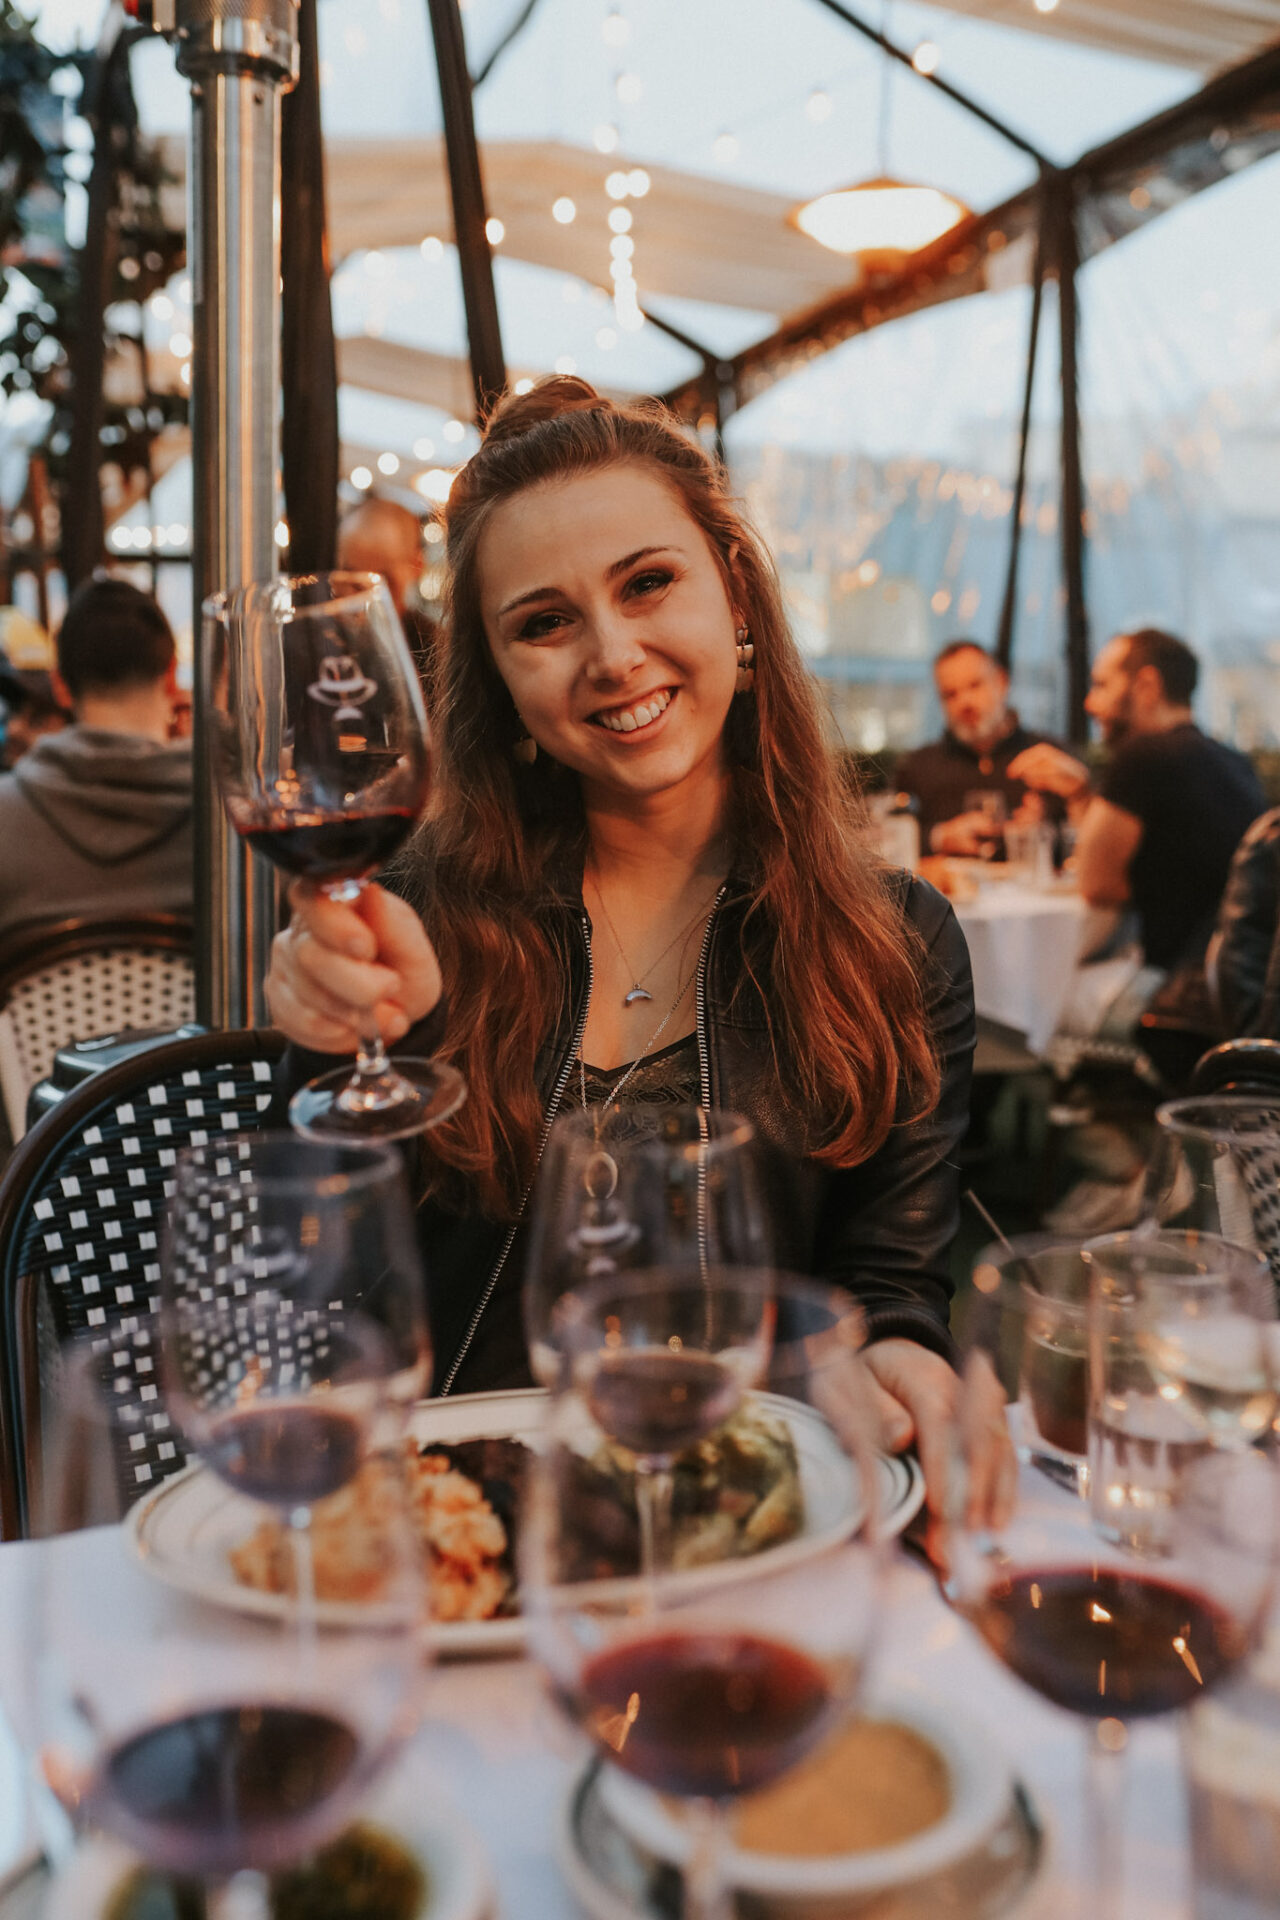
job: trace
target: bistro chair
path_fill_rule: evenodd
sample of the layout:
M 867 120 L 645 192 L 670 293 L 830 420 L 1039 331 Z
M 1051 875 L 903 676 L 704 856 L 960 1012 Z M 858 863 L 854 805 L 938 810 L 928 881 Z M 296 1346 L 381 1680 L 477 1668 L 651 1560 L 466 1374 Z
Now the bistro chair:
M 27 1103 L 30 1090 L 48 1075 L 58 1049 L 74 1041 L 127 1029 L 174 1028 L 193 1017 L 194 993 L 190 922 L 177 916 L 160 913 L 108 919 L 80 918 L 28 923 L 0 941 L 0 1086 L 12 1139 L 17 1142 L 25 1132 Z
M 118 1327 L 145 1331 L 158 1306 L 162 1224 L 176 1156 L 185 1146 L 263 1126 L 273 1098 L 272 1070 L 285 1044 L 273 1031 L 243 1030 L 203 1034 L 150 1049 L 94 1076 L 68 1094 L 23 1138 L 0 1184 L 0 1247 L 4 1353 L 0 1384 L 0 1529 L 6 1539 L 29 1533 L 33 1488 L 42 1452 L 42 1390 L 55 1376 L 59 1349 L 68 1339 Z M 147 1414 L 129 1470 L 139 1493 L 184 1465 L 182 1444 L 159 1406 Z M 125 1364 L 123 1389 L 144 1406 L 155 1397 L 152 1357 L 139 1351 L 136 1366 Z

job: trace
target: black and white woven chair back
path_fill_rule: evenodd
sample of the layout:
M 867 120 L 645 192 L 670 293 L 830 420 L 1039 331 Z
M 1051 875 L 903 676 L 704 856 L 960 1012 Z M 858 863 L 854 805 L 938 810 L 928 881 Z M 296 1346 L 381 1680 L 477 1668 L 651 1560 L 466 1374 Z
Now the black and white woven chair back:
M 272 1101 L 272 1068 L 282 1044 L 275 1034 L 208 1034 L 155 1049 L 77 1089 L 29 1135 L 4 1182 L 26 1174 L 25 1191 L 9 1208 L 14 1234 L 5 1270 L 10 1420 L 18 1422 L 18 1459 L 40 1443 L 39 1402 L 64 1342 L 121 1328 L 137 1330 L 138 1341 L 115 1348 L 119 1392 L 135 1400 L 143 1416 L 132 1442 L 131 1481 L 139 1496 L 183 1464 L 183 1448 L 161 1404 L 153 1321 L 159 1306 L 162 1234 L 178 1156 L 184 1147 L 260 1128 Z M 46 1134 L 50 1148 L 29 1173 L 26 1165 Z

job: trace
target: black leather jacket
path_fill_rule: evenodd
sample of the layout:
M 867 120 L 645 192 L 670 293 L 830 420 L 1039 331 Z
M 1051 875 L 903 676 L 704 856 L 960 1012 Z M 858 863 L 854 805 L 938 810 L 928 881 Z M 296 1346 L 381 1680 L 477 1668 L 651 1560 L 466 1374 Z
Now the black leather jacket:
M 1280 1037 L 1280 808 L 1259 817 L 1244 836 L 1233 858 L 1206 960 L 1206 970 L 1225 1036 Z
M 942 1069 L 939 1102 L 924 1119 L 896 1126 L 879 1152 L 858 1166 L 843 1170 L 819 1164 L 805 1152 L 806 1120 L 776 1072 L 763 1005 L 741 979 L 742 924 L 750 897 L 725 886 L 712 913 L 697 973 L 697 1033 L 703 1103 L 743 1113 L 765 1146 L 767 1192 L 780 1267 L 846 1286 L 864 1307 L 872 1338 L 903 1335 L 950 1356 L 948 1252 L 958 1224 L 958 1174 L 952 1156 L 967 1128 L 975 1011 L 967 948 L 950 906 L 930 885 L 902 875 L 903 908 L 926 947 L 926 1004 Z M 436 1355 L 434 1392 L 475 1391 L 521 1383 L 510 1362 L 523 1264 L 522 1229 L 475 1214 L 449 1213 L 429 1200 L 418 1211 Z M 555 934 L 564 956 L 567 986 L 558 1022 L 538 1060 L 547 1130 L 563 1102 L 586 1017 L 591 981 L 591 925 L 584 909 L 558 909 Z M 439 1019 L 431 1017 L 399 1044 L 405 1055 L 430 1050 L 440 1033 Z M 297 1085 L 318 1062 L 290 1048 L 282 1068 L 286 1085 Z

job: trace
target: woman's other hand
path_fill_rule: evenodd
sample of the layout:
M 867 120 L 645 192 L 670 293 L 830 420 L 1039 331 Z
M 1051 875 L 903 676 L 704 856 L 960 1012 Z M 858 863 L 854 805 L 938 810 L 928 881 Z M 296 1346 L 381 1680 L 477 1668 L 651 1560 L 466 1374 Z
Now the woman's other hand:
M 959 1446 L 960 1380 L 943 1356 L 905 1338 L 889 1338 L 873 1343 L 863 1355 L 875 1385 L 883 1448 L 898 1453 L 914 1441 L 925 1481 L 927 1507 L 934 1525 L 930 1528 L 929 1551 L 934 1558 L 942 1561 L 941 1531 L 945 1519 L 953 1457 Z M 1013 1501 L 1018 1466 L 1004 1413 L 1004 1395 L 993 1372 L 978 1392 L 971 1383 L 965 1397 L 967 1476 L 970 1524 L 1003 1524 Z
M 416 913 L 404 901 L 375 885 L 366 886 L 353 904 L 335 902 L 310 883 L 295 880 L 288 891 L 292 914 L 289 926 L 275 938 L 264 991 L 274 1024 L 294 1043 L 309 1050 L 337 1054 L 353 1053 L 372 1016 L 384 1041 L 392 1045 L 437 1005 L 443 987 L 436 954 Z

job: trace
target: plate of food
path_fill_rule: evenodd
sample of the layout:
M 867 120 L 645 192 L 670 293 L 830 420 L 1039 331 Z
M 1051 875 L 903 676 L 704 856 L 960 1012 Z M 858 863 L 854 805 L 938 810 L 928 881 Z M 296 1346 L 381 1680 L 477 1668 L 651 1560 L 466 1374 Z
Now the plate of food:
M 430 1566 L 434 1646 L 441 1656 L 515 1652 L 523 1645 L 514 1546 L 524 1477 L 541 1432 L 546 1396 L 540 1388 L 422 1402 L 410 1415 L 410 1487 Z M 838 1481 L 843 1457 L 809 1411 L 758 1393 L 749 1396 L 732 1420 L 678 1462 L 673 1551 L 680 1567 L 712 1578 L 747 1555 L 805 1555 L 834 1528 L 856 1525 L 858 1517 L 842 1499 Z M 286 1604 L 289 1559 L 282 1523 L 196 1462 L 135 1504 L 126 1521 L 129 1544 L 153 1576 L 206 1600 L 265 1616 L 277 1615 Z M 320 1623 L 340 1625 L 369 1597 L 361 1511 L 369 1487 L 360 1475 L 316 1508 L 311 1525 Z M 880 1455 L 878 1502 L 888 1532 L 904 1528 L 923 1502 L 924 1481 L 914 1460 Z M 596 1436 L 584 1444 L 584 1467 L 619 1508 L 621 1538 L 634 1523 L 634 1476 L 628 1455 Z

